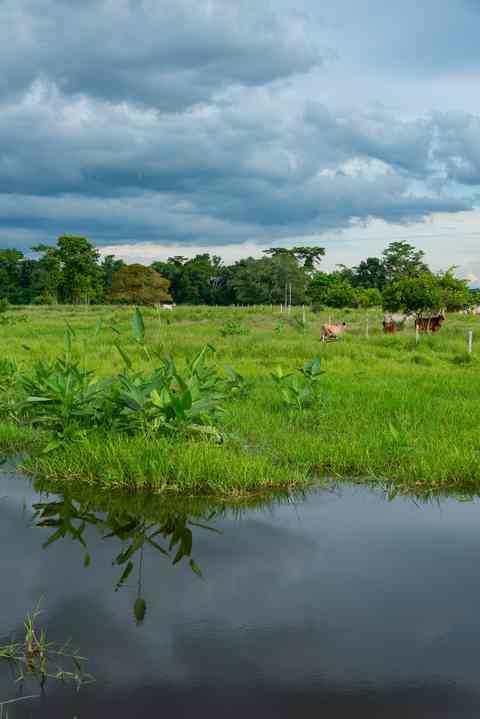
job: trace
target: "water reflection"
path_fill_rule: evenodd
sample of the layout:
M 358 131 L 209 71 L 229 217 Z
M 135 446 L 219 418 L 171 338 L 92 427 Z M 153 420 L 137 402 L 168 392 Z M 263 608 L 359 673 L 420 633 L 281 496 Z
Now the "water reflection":
M 43 543 L 44 549 L 68 537 L 83 547 L 83 566 L 88 569 L 92 560 L 91 549 L 87 536 L 89 527 L 94 527 L 103 540 L 112 540 L 112 564 L 120 569 L 114 591 L 120 590 L 130 579 L 135 578 L 137 590 L 133 610 L 133 615 L 137 624 L 143 623 L 147 610 L 147 601 L 144 595 L 144 551 L 146 547 L 153 548 L 158 555 L 169 560 L 173 566 L 184 561 L 199 578 L 203 578 L 201 564 L 193 555 L 194 532 L 198 530 L 221 534 L 221 530 L 212 525 L 213 521 L 228 514 L 238 515 L 247 508 L 265 506 L 272 498 L 252 498 L 230 503 L 198 499 L 162 498 L 150 495 L 115 494 L 107 495 L 80 487 L 65 487 L 60 494 L 57 486 L 38 481 L 36 488 L 40 493 L 47 494 L 53 489 L 56 493 L 55 498 L 33 503 L 33 522 L 36 527 L 53 531 Z M 276 495 L 276 501 L 288 500 L 288 494 Z
M 54 640 L 70 637 L 89 659 L 88 668 L 97 681 L 77 694 L 53 684 L 45 703 L 31 710 L 26 701 L 12 709 L 10 719 L 46 719 L 156 716 L 159 710 L 181 716 L 194 712 L 199 717 L 313 717 L 321 714 L 336 719 L 377 716 L 444 719 L 480 716 L 480 623 L 478 619 L 480 580 L 476 567 L 480 543 L 480 503 L 445 499 L 438 502 L 396 497 L 389 502 L 385 492 L 365 487 L 340 485 L 330 491 L 312 492 L 303 502 L 220 506 L 192 500 L 182 502 L 143 495 L 96 495 L 71 487 L 55 497 L 56 487 L 36 487 L 42 495 L 35 495 L 25 480 L 0 480 L 0 530 L 2 585 L 0 596 L 0 639 L 21 632 L 23 618 L 39 596 L 45 596 L 45 626 Z M 172 565 L 183 542 L 170 546 L 177 525 L 180 538 L 184 527 L 191 532 L 191 552 Z M 193 557 L 204 575 L 202 582 L 188 565 Z M 10 686 L 2 687 L 0 676 L 0 698 L 11 696 Z M 134 566 L 126 580 L 119 582 L 130 561 Z M 164 551 L 151 546 L 147 536 Z M 27 509 L 20 511 L 25 496 Z

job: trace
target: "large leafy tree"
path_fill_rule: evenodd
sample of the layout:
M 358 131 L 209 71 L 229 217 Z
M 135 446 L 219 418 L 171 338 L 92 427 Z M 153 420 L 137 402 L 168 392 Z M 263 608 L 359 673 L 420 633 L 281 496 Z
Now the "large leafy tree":
M 314 273 L 317 267 L 316 266 L 321 263 L 321 259 L 325 254 L 325 250 L 323 247 L 313 246 L 308 246 L 306 247 L 300 246 L 292 248 L 291 252 L 295 258 L 302 262 L 304 271 L 310 275 Z
M 422 273 L 428 272 L 428 266 L 423 262 L 424 252 L 405 242 L 391 242 L 382 254 L 382 261 L 385 274 L 385 284 L 399 280 L 404 277 L 412 276 L 416 276 Z
M 192 304 L 228 304 L 234 301 L 228 286 L 228 279 L 230 275 L 230 269 L 224 266 L 219 256 L 202 253 L 190 259 L 180 256 L 171 257 L 165 262 L 153 262 L 152 267 L 171 282 L 171 292 L 176 302 Z
M 41 244 L 36 246 L 32 247 L 33 251 L 41 255 L 36 264 L 34 275 L 32 279 L 33 301 L 47 304 L 59 302 L 59 288 L 61 281 L 62 270 L 60 257 L 57 248 Z
M 108 255 L 103 258 L 100 266 L 102 283 L 106 294 L 110 291 L 112 284 L 113 274 L 124 266 L 125 266 L 125 262 L 120 259 L 116 259 L 114 255 Z
M 250 257 L 239 261 L 231 268 L 231 276 L 229 280 L 229 284 L 235 294 L 236 302 L 244 304 L 257 304 L 280 303 L 284 302 L 286 289 L 288 300 L 290 296 L 290 285 L 291 283 L 292 304 L 301 304 L 306 301 L 306 274 L 295 258 L 290 252 L 283 252 L 273 253 L 273 256 L 256 259 Z
M 465 281 L 455 278 L 451 271 L 435 274 L 427 271 L 414 276 L 406 276 L 386 286 L 383 292 L 383 308 L 389 311 L 400 311 L 414 314 L 418 317 L 429 316 L 443 310 L 453 311 L 469 306 L 471 299 L 470 292 Z
M 368 257 L 367 259 L 360 262 L 358 266 L 354 267 L 352 273 L 352 283 L 355 287 L 366 288 L 375 288 L 381 291 L 385 286 L 387 280 L 386 277 L 386 271 L 384 263 L 380 258 L 372 257 Z
M 23 253 L 15 249 L 5 249 L 0 251 L 0 298 L 4 299 L 13 304 L 19 304 L 29 300 L 23 296 L 22 287 L 22 263 L 24 259 Z
M 100 298 L 102 291 L 102 277 L 99 265 L 99 252 L 86 238 L 68 235 L 64 235 L 57 240 L 57 251 L 60 258 L 62 270 L 59 288 L 60 298 L 63 303 L 72 304 L 83 302 L 87 303 Z
M 168 302 L 172 300 L 169 290 L 170 282 L 151 267 L 147 267 L 140 264 L 130 264 L 121 268 L 113 274 L 110 295 L 110 299 L 114 302 L 129 304 L 148 305 L 152 305 L 163 302 Z
M 69 235 L 63 235 L 57 241 L 56 246 L 39 245 L 32 248 L 35 252 L 39 253 L 37 280 L 38 292 L 37 299 L 41 302 L 59 302 L 67 304 L 85 303 L 101 300 L 103 291 L 102 274 L 99 264 L 99 252 L 86 238 Z

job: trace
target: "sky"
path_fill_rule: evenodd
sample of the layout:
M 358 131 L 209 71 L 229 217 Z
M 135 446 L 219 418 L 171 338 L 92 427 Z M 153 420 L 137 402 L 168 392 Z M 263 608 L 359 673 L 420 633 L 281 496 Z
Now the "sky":
M 479 73 L 480 0 L 403 0 L 402 4 L 373 0 L 67 0 L 0 0 L 0 245 L 27 251 L 38 242 L 53 243 L 60 234 L 86 235 L 105 255 L 112 252 L 129 261 L 149 262 L 177 254 L 216 253 L 229 262 L 245 255 L 259 256 L 267 246 L 319 245 L 326 247 L 325 268 L 333 270 L 338 263 L 353 265 L 368 256 L 378 256 L 390 241 L 405 240 L 422 249 L 435 270 L 457 264 L 458 273 L 480 283 L 480 110 Z

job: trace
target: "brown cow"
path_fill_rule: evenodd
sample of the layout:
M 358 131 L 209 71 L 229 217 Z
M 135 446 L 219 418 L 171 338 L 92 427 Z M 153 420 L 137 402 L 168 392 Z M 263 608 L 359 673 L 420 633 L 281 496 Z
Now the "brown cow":
M 322 328 L 322 332 L 321 339 L 323 341 L 331 339 L 335 339 L 344 332 L 345 332 L 347 328 L 345 322 L 339 324 L 324 324 Z
M 397 326 L 396 322 L 392 319 L 388 320 L 384 319 L 382 325 L 383 323 L 383 330 L 385 334 L 393 334 L 397 331 Z
M 415 328 L 423 332 L 431 332 L 432 334 L 438 331 L 441 327 L 445 319 L 445 315 L 442 313 L 435 316 L 424 318 L 417 318 L 415 321 Z

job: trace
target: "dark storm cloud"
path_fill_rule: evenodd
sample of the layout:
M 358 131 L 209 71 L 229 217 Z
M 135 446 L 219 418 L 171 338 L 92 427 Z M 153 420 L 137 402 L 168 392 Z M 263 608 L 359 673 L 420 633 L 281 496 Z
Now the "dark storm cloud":
M 233 83 L 258 85 L 299 72 L 305 72 L 322 61 L 313 26 L 308 16 L 291 11 L 283 13 L 275 11 L 275 2 L 252 3 L 248 0 L 195 2 L 188 0 L 102 0 L 96 2 L 69 2 L 54 0 L 5 0 L 0 7 L 0 24 L 6 37 L 0 48 L 0 60 L 3 71 L 0 86 L 5 94 L 25 90 L 35 79 L 48 77 L 67 93 L 79 93 L 117 101 L 140 102 L 167 110 L 180 109 L 210 98 L 211 94 Z
M 401 8 L 388 8 L 378 0 L 326 2 L 320 10 L 309 0 L 275 2 L 164 0 L 107 0 L 78 3 L 62 0 L 3 0 L 0 13 L 0 238 L 25 249 L 33 238 L 51 239 L 61 232 L 83 232 L 100 245 L 143 241 L 219 245 L 252 241 L 263 244 L 287 237 L 312 235 L 377 218 L 404 224 L 424 219 L 435 212 L 455 212 L 472 208 L 480 178 L 479 115 L 463 112 L 402 112 L 369 102 L 347 104 L 360 78 L 398 73 L 394 58 L 404 56 L 403 77 L 411 77 L 412 58 L 401 43 L 412 42 L 419 57 L 430 54 L 420 72 L 435 75 L 434 42 L 423 23 L 430 16 L 440 46 L 452 38 L 452 68 L 474 67 L 477 60 L 469 48 L 480 21 L 475 3 L 459 2 L 454 15 L 449 2 L 428 0 L 422 7 L 410 0 Z M 334 102 L 337 67 L 347 71 L 338 100 Z

